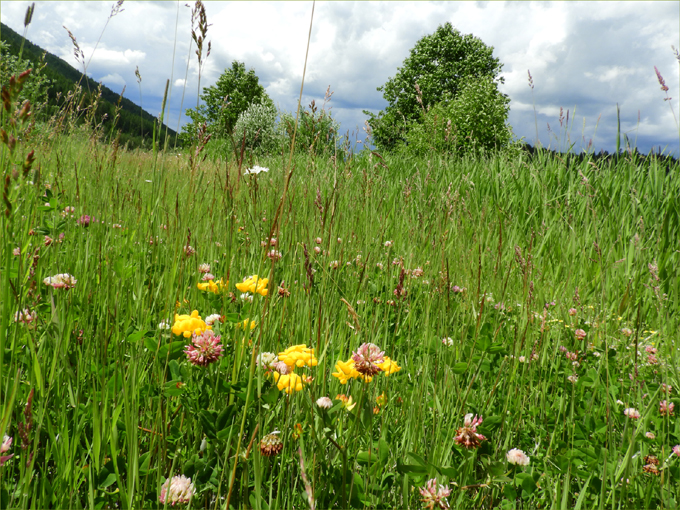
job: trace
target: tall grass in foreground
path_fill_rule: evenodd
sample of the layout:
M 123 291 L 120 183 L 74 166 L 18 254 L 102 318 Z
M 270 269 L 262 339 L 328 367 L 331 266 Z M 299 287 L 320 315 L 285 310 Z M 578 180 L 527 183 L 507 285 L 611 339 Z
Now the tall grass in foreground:
M 446 498 L 454 508 L 678 508 L 680 459 L 671 448 L 680 443 L 678 357 L 678 179 L 655 162 L 622 158 L 616 163 L 564 163 L 556 158 L 397 159 L 362 153 L 342 161 L 294 157 L 294 173 L 273 240 L 268 237 L 284 185 L 283 158 L 259 162 L 270 170 L 245 176 L 225 162 L 194 164 L 183 156 L 127 152 L 76 135 L 45 140 L 28 137 L 11 151 L 2 145 L 2 168 L 20 163 L 3 184 L 2 244 L 0 432 L 14 440 L 2 454 L 1 508 L 158 508 L 195 491 L 186 507 L 268 508 L 416 508 Z M 207 366 L 192 365 L 185 351 L 193 341 L 166 328 L 194 310 L 204 319 L 218 313 L 213 326 L 224 352 Z M 402 370 L 388 376 L 378 372 L 368 384 L 355 376 L 345 384 L 333 376 L 363 343 L 377 344 Z M 302 343 L 314 350 L 295 368 L 302 390 L 281 385 L 266 359 Z M 253 273 L 267 279 L 267 292 L 244 294 L 234 286 Z M 181 494 L 163 483 L 179 474 L 189 478 Z M 206 270 L 211 274 L 215 293 L 198 289 Z M 38 161 L 21 170 L 27 149 L 34 149 Z M 57 275 L 69 273 L 65 288 L 53 288 Z M 251 367 L 251 349 L 256 349 L 261 365 Z M 330 397 L 330 409 L 316 403 L 321 397 Z M 253 368 L 252 396 L 245 395 Z

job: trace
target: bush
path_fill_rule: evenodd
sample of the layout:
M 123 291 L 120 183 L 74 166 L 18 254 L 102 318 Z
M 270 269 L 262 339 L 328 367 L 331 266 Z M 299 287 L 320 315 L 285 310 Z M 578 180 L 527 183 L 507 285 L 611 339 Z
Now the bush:
M 489 77 L 484 78 L 467 78 L 462 81 L 460 90 L 454 100 L 449 96 L 423 113 L 421 122 L 414 122 L 406 136 L 406 143 L 401 147 L 407 153 L 419 155 L 432 151 L 443 154 L 465 153 L 504 148 L 512 141 L 512 132 L 506 121 L 509 108 L 509 98 L 498 91 L 497 84 Z
M 254 103 L 243 112 L 239 117 L 234 128 L 234 139 L 236 144 L 240 147 L 245 132 L 245 148 L 258 154 L 273 154 L 279 151 L 283 142 L 284 136 L 276 126 L 277 109 L 270 103 Z
M 26 100 L 30 101 L 34 118 L 42 118 L 42 114 L 47 104 L 48 94 L 48 89 L 50 85 L 50 80 L 41 72 L 45 66 L 45 62 L 36 63 L 23 59 L 20 60 L 18 56 L 12 55 L 7 44 L 0 42 L 0 87 L 8 87 L 11 76 L 18 76 L 27 69 L 32 68 L 33 70 L 24 83 L 20 94 L 17 99 L 19 106 Z
M 295 144 L 297 151 L 305 151 L 314 154 L 333 154 L 336 148 L 336 141 L 338 134 L 339 126 L 338 122 L 331 117 L 330 112 L 323 108 L 319 110 L 314 101 L 312 101 L 308 109 L 301 110 L 300 114 Z M 292 141 L 293 134 L 295 126 L 295 113 L 289 112 L 281 112 L 281 123 L 282 129 L 285 133 L 288 143 Z

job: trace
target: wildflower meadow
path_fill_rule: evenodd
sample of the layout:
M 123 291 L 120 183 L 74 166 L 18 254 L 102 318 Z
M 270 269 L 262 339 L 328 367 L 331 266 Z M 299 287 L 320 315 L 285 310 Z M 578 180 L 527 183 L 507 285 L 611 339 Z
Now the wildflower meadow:
M 317 508 L 421 508 L 580 509 L 677 508 L 680 504 L 680 403 L 679 350 L 680 184 L 677 165 L 627 151 L 607 160 L 505 151 L 460 156 L 384 154 L 368 149 L 324 153 L 283 151 L 278 155 L 204 158 L 199 149 L 125 150 L 93 124 L 57 129 L 34 128 L 27 110 L 13 101 L 21 76 L 3 94 L 0 307 L 0 508 Z

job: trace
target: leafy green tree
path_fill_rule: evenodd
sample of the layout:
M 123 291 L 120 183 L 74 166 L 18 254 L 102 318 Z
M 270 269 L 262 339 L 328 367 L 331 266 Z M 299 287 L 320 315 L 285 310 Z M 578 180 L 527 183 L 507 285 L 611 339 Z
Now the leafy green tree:
M 503 66 L 498 59 L 493 57 L 493 47 L 487 46 L 478 38 L 470 34 L 463 35 L 448 22 L 439 26 L 435 32 L 420 39 L 412 49 L 395 76 L 376 90 L 382 92 L 389 105 L 377 115 L 364 111 L 370 116 L 369 123 L 373 131 L 374 142 L 381 150 L 391 150 L 404 140 L 412 125 L 422 122 L 422 108 L 432 106 L 446 96 L 455 99 L 461 88 L 461 80 L 467 77 L 483 78 L 488 77 L 503 84 L 503 79 L 498 77 Z M 416 83 L 420 87 L 422 104 L 419 103 Z
M 498 84 L 488 76 L 481 78 L 467 77 L 461 80 L 458 95 L 453 99 L 447 95 L 443 100 L 428 108 L 423 108 L 422 121 L 413 125 L 406 135 L 406 143 L 402 146 L 404 151 L 411 154 L 421 155 L 431 151 L 449 154 L 479 152 L 485 150 L 506 148 L 512 139 L 512 132 L 506 121 L 509 109 L 509 98 L 498 90 Z
M 233 61 L 231 68 L 226 69 L 214 85 L 210 87 L 204 88 L 200 98 L 203 103 L 196 109 L 187 110 L 187 116 L 193 120 L 183 130 L 183 140 L 192 141 L 203 122 L 207 124 L 209 133 L 215 138 L 226 138 L 234 134 L 234 128 L 241 114 L 254 103 L 275 106 L 267 94 L 263 86 L 259 84 L 259 80 L 253 69 L 246 71 L 245 64 L 238 61 Z M 234 138 L 239 138 L 237 134 Z

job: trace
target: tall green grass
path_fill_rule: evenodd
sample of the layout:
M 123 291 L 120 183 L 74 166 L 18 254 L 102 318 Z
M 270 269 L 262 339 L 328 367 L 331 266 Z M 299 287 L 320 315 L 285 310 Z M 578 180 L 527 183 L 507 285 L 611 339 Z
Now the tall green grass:
M 300 467 L 302 457 L 316 508 L 419 508 L 420 489 L 430 477 L 452 489 L 448 501 L 455 508 L 617 508 L 677 506 L 680 459 L 670 449 L 680 442 L 678 417 L 659 414 L 659 401 L 678 402 L 678 181 L 653 159 L 643 163 L 632 156 L 613 162 L 494 156 L 475 159 L 399 159 L 362 153 L 339 160 L 293 156 L 294 171 L 275 234 L 282 259 L 272 263 L 265 247 L 284 186 L 287 157 L 259 161 L 270 170 L 253 177 L 222 161 L 190 164 L 187 156 L 128 152 L 75 135 L 25 139 L 12 153 L 3 145 L 2 162 L 5 173 L 2 256 L 2 431 L 13 438 L 12 457 L 0 468 L 2 508 L 95 507 L 158 508 L 162 482 L 175 475 L 186 474 L 196 486 L 191 507 L 233 508 L 296 508 L 309 506 Z M 182 350 L 190 342 L 158 326 L 194 309 L 204 317 L 219 312 L 226 321 L 215 326 L 225 348 L 224 358 L 208 367 L 191 366 Z M 253 360 L 252 350 L 277 353 L 299 343 L 315 349 L 318 366 L 296 371 L 314 378 L 300 391 L 287 396 Z M 364 342 L 376 343 L 403 369 L 395 374 L 342 385 L 330 374 Z M 453 440 L 467 412 L 484 416 L 478 431 L 487 438 L 478 449 L 464 449 Z M 269 295 L 244 302 L 234 284 L 253 273 L 269 279 Z M 197 290 L 200 263 L 207 263 L 233 294 L 214 295 Z M 259 441 L 277 428 L 284 450 L 272 458 L 260 454 Z M 65 272 L 78 279 L 73 290 L 50 289 L 42 279 Z M 30 148 L 39 158 L 27 175 L 11 176 L 13 162 L 21 162 Z M 505 453 L 519 447 L 532 459 L 528 467 L 510 466 Z M 26 402 L 32 390 L 32 426 L 23 445 L 18 428 L 27 421 Z M 14 321 L 15 313 L 25 308 L 38 314 L 31 326 Z M 660 475 L 644 472 L 647 454 L 658 457 Z M 314 404 L 320 396 L 331 396 L 334 406 L 326 411 Z M 350 395 L 357 406 L 348 412 L 335 395 Z M 247 333 L 235 325 L 249 317 L 258 327 Z M 623 408 L 636 408 L 643 415 L 638 421 L 624 417 Z M 393 295 L 403 267 L 405 298 Z M 96 218 L 87 228 L 76 222 L 83 214 Z M 578 354 L 577 368 L 559 346 Z M 674 386 L 670 397 L 662 396 L 662 383 Z M 291 296 L 279 296 L 278 287 L 283 281 Z M 384 393 L 387 405 L 377 407 L 376 398 Z M 658 349 L 652 364 L 646 347 Z M 585 340 L 576 339 L 575 329 L 585 330 Z M 186 244 L 197 251 L 187 258 Z

